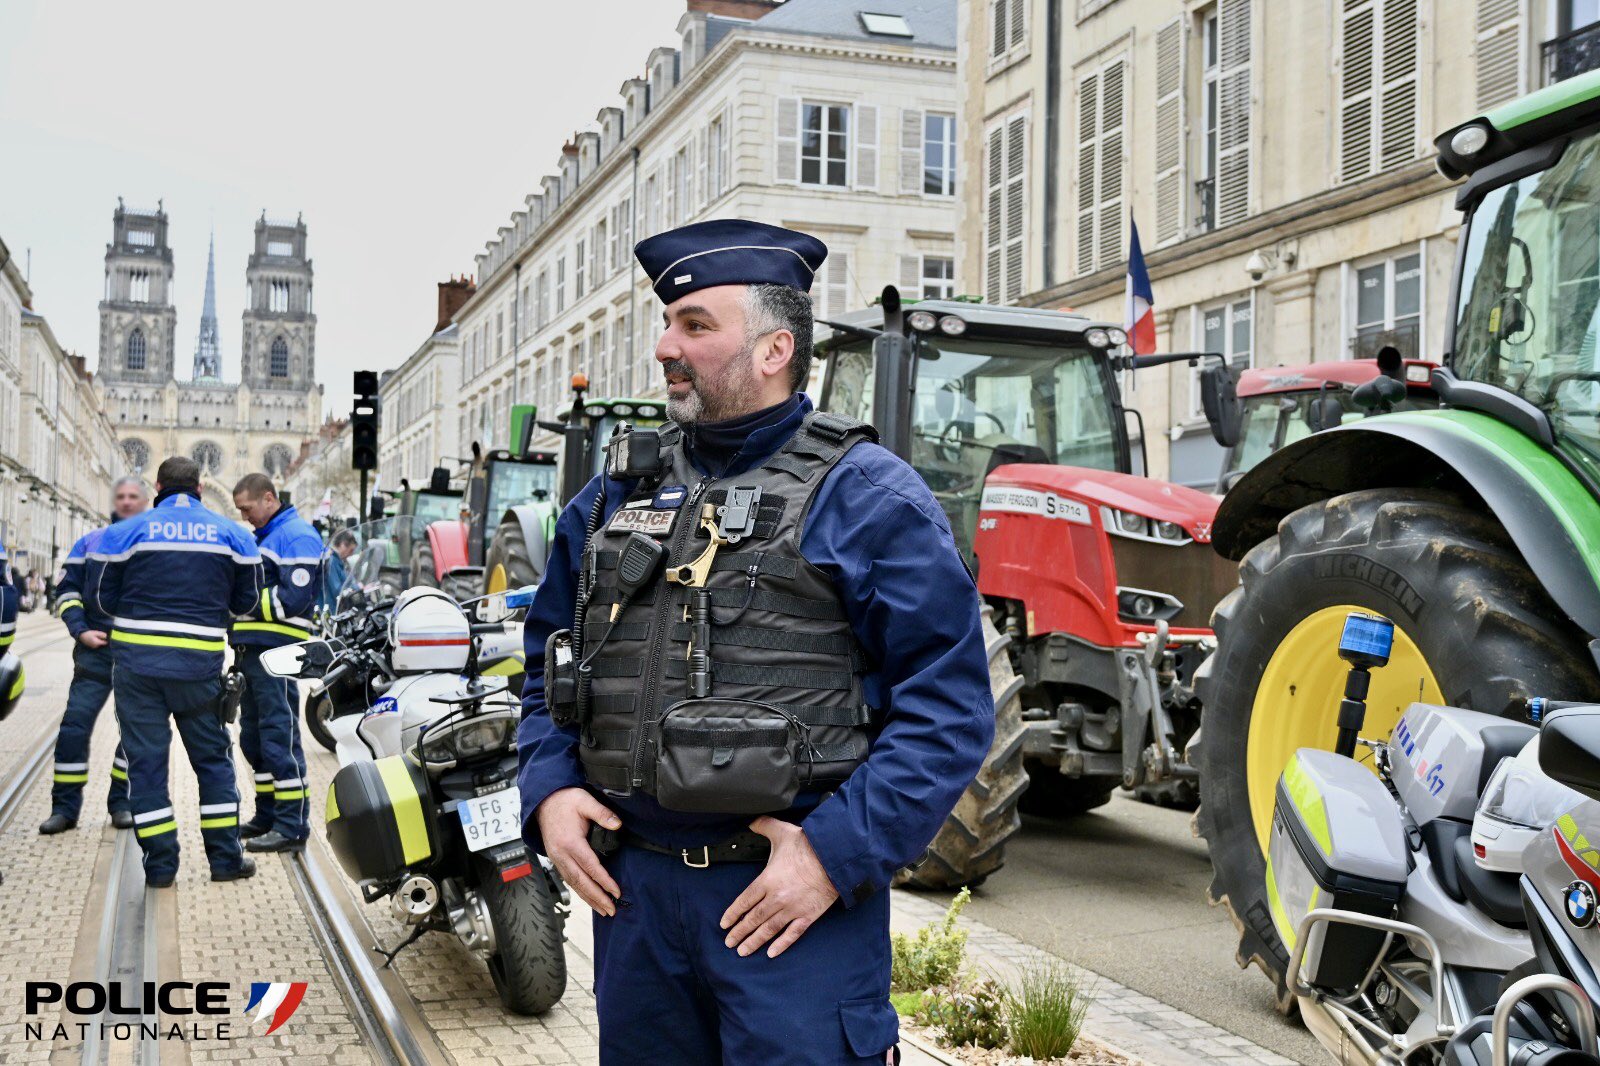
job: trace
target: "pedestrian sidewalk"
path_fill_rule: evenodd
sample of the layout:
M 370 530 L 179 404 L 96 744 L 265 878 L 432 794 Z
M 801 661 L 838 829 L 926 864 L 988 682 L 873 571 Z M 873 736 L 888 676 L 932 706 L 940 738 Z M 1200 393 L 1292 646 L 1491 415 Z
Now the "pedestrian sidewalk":
M 1281 1056 L 1190 1014 L 1089 971 L 1082 971 L 1096 994 L 1085 1027 L 1090 1034 L 1156 1066 L 1296 1066 L 1295 1060 Z M 1055 956 L 981 923 L 961 917 L 958 924 L 968 931 L 967 959 L 974 969 L 1005 979 L 1016 977 L 1022 968 L 1032 963 L 1056 960 Z M 949 901 L 898 889 L 893 892 L 891 930 L 907 933 L 944 917 Z M 919 1058 L 911 1058 L 909 1045 L 902 1044 L 903 1062 L 924 1064 L 938 1061 L 918 1051 Z

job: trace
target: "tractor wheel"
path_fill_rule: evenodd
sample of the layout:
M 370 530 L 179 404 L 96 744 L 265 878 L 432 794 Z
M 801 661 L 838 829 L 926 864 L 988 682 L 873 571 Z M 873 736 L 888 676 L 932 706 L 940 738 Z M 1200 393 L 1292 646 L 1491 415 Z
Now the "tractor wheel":
M 531 559 L 520 521 L 513 519 L 502 521 L 493 534 L 485 559 L 485 592 L 493 592 L 519 588 L 539 583 L 542 567 Z
M 413 553 L 409 587 L 424 586 L 440 589 L 459 602 L 480 595 L 477 585 L 477 574 L 475 570 L 465 575 L 446 573 L 442 578 L 437 575 L 432 545 L 421 543 L 414 548 Z
M 1514 713 L 1519 699 L 1538 694 L 1577 700 L 1600 696 L 1600 683 L 1581 637 L 1552 602 L 1497 521 L 1451 494 L 1421 489 L 1382 489 L 1355 492 L 1306 506 L 1282 520 L 1277 535 L 1254 547 L 1241 563 L 1241 585 L 1219 604 L 1212 619 L 1220 646 L 1196 674 L 1204 715 L 1203 736 L 1190 749 L 1200 773 L 1200 804 L 1195 829 L 1207 842 L 1214 871 L 1210 900 L 1227 907 L 1240 932 L 1239 965 L 1257 964 L 1277 985 L 1280 1010 L 1293 1006 L 1282 985 L 1289 955 L 1276 930 L 1266 893 L 1264 850 L 1272 818 L 1276 781 L 1293 752 L 1302 746 L 1332 750 L 1347 667 L 1336 653 L 1344 618 L 1353 610 L 1383 615 L 1396 624 L 1390 664 L 1373 672 L 1362 736 L 1387 737 L 1410 702 L 1419 701 L 1459 706 L 1491 714 Z
M 980 613 L 991 675 L 991 689 L 995 706 L 995 735 L 990 751 L 977 775 L 927 849 L 921 861 L 897 874 L 896 883 L 920 888 L 941 889 L 975 886 L 1002 867 L 1004 843 L 1021 828 L 1017 802 L 1029 784 L 1022 757 L 1024 734 L 1020 696 L 1023 681 L 1014 673 L 1007 650 L 1011 639 L 996 631 L 991 608 L 985 605 Z
M 1073 777 L 1062 774 L 1057 767 L 1046 763 L 1029 761 L 1026 765 L 1029 784 L 1019 801 L 1019 810 L 1028 815 L 1057 819 L 1074 817 L 1105 805 L 1121 782 L 1120 777 L 1106 776 Z

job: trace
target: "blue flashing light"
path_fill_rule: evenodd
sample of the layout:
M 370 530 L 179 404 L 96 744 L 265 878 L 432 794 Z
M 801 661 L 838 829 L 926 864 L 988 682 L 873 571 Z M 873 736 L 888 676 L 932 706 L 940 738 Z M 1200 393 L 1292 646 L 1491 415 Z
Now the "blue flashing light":
M 537 590 L 537 585 L 527 585 L 515 590 L 508 590 L 505 594 L 505 605 L 508 610 L 530 607 L 533 601 L 534 595 Z
M 1394 624 L 1384 617 L 1352 612 L 1347 616 L 1341 635 L 1339 647 L 1340 657 L 1362 666 L 1372 667 L 1385 665 L 1388 661 L 1392 650 L 1394 634 Z

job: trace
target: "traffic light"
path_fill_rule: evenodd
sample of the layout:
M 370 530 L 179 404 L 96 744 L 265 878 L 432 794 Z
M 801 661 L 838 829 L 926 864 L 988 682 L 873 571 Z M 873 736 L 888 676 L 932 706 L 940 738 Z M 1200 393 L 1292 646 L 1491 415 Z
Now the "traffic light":
M 354 405 L 351 417 L 351 449 L 353 470 L 368 471 L 378 468 L 378 431 L 380 411 L 377 373 L 370 371 L 355 371 L 354 376 Z

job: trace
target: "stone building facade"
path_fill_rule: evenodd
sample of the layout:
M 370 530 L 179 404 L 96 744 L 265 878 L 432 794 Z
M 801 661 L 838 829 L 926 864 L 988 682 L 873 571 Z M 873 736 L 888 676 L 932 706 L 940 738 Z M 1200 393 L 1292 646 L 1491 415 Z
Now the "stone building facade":
M 379 471 L 384 488 L 397 489 L 404 478 L 414 485 L 426 484 L 432 470 L 448 455 L 459 455 L 457 404 L 460 381 L 459 329 L 452 319 L 476 290 L 469 278 L 454 278 L 438 284 L 438 310 L 434 331 L 398 368 L 384 372 L 380 380 Z
M 659 396 L 662 381 L 653 360 L 661 308 L 630 252 L 639 238 L 701 219 L 743 216 L 816 234 L 831 250 L 812 292 L 821 317 L 864 305 L 892 282 L 910 291 L 949 294 L 954 278 L 956 195 L 964 178 L 956 143 L 956 0 L 786 0 L 691 0 L 677 27 L 682 46 L 652 51 L 642 76 L 623 83 L 619 104 L 606 107 L 562 149 L 557 172 L 545 177 L 477 258 L 478 289 L 457 315 L 461 374 L 450 454 L 463 455 L 473 440 L 507 446 L 512 403 L 535 402 L 542 418 L 553 418 L 565 403 L 571 373 L 586 372 L 594 395 Z
M 257 220 L 254 247 L 246 272 L 250 301 L 244 313 L 240 382 L 222 380 L 213 324 L 203 319 L 192 378 L 179 382 L 174 371 L 176 315 L 171 292 L 174 263 L 168 239 L 168 216 L 160 205 L 155 211 L 128 209 L 119 202 L 105 258 L 106 291 L 100 306 L 101 332 L 97 381 L 107 412 L 121 436 L 122 470 L 151 479 L 161 459 L 179 453 L 200 461 L 207 502 L 231 515 L 231 486 L 246 473 L 264 471 L 281 481 L 304 440 L 322 423 L 322 390 L 315 380 L 315 316 L 312 310 L 312 263 L 307 257 L 304 221 Z M 208 286 L 207 317 L 215 313 Z
M 984 160 L 981 177 L 962 186 L 958 288 L 1000 301 L 1077 309 L 1114 322 L 1122 322 L 1129 215 L 1137 222 L 1154 289 L 1160 351 L 1217 350 L 1241 366 L 1292 365 L 1370 355 L 1384 342 L 1423 358 L 1441 353 L 1458 231 L 1452 188 L 1433 171 L 1431 140 L 1436 133 L 1561 74 L 1560 51 L 1600 10 L 1580 0 L 1128 0 L 960 0 L 960 48 L 963 102 L 960 137 L 964 158 Z M 1152 473 L 1192 484 L 1214 484 L 1221 457 L 1201 416 L 1196 374 L 1182 365 L 1141 375 L 1130 398 L 1144 414 Z

